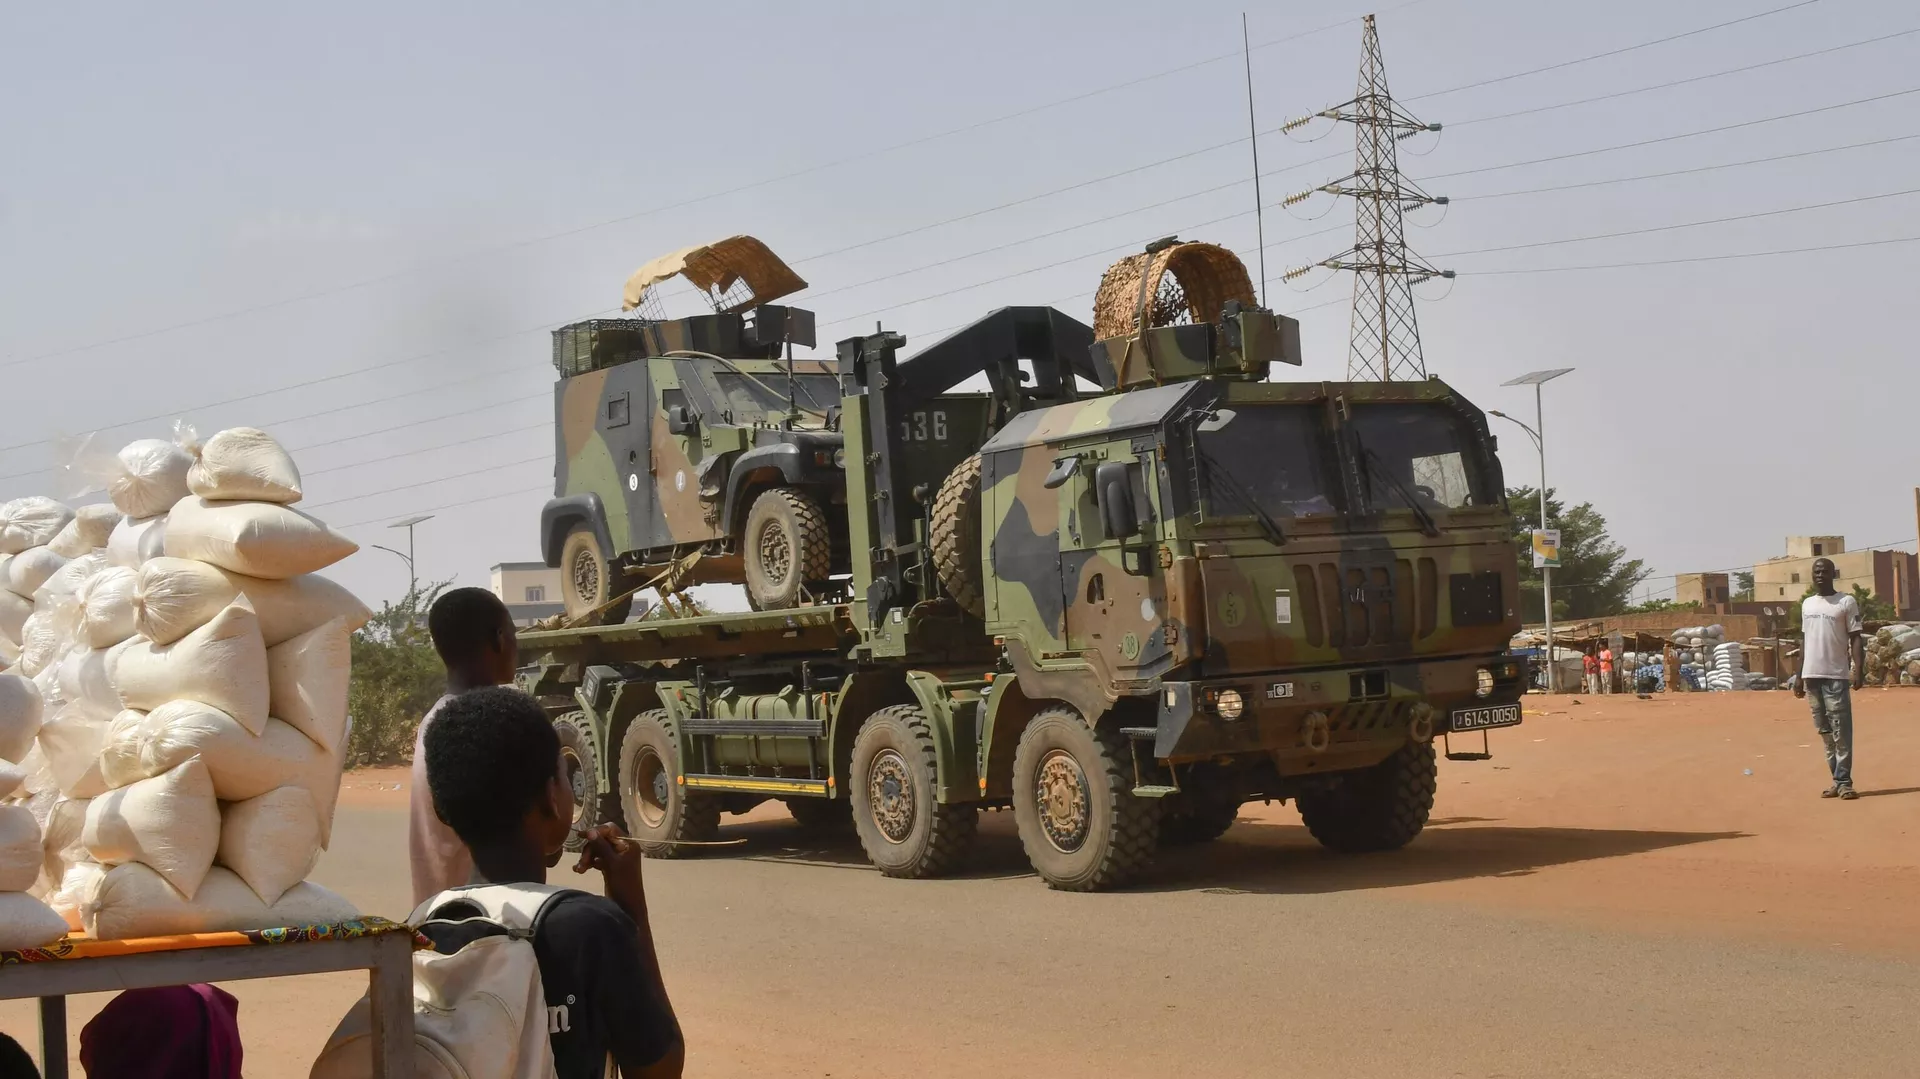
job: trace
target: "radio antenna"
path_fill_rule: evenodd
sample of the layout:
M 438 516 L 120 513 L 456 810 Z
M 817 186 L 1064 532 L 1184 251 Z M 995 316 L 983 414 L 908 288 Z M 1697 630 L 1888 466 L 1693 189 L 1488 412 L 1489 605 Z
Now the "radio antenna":
M 1251 144 L 1257 237 L 1259 247 L 1260 293 L 1262 307 L 1267 307 L 1263 209 L 1261 196 L 1257 138 L 1258 132 L 1255 116 L 1254 94 L 1246 13 L 1242 12 L 1243 54 L 1246 78 L 1250 140 Z

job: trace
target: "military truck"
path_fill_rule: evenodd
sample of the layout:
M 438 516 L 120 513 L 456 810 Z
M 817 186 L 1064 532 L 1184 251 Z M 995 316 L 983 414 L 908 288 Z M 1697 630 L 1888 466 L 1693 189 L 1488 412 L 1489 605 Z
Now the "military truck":
M 839 382 L 835 364 L 792 358 L 793 346 L 814 346 L 814 316 L 806 310 L 772 304 L 806 285 L 758 239 L 737 236 L 665 255 L 641 268 L 627 283 L 622 305 L 639 317 L 583 321 L 554 330 L 556 467 L 555 496 L 542 511 L 541 540 L 546 563 L 561 569 L 564 610 L 575 619 L 591 612 L 612 623 L 627 617 L 632 579 L 661 577 L 680 585 L 708 581 L 744 584 L 754 608 L 770 610 L 825 596 L 833 575 L 846 573 L 845 483 L 838 426 Z M 666 319 L 656 287 L 677 275 L 707 296 L 712 314 Z
M 714 842 L 720 818 L 776 797 L 810 827 L 852 826 L 873 865 L 892 877 L 933 877 L 961 869 L 981 810 L 1010 808 L 1033 868 L 1053 888 L 1085 891 L 1120 886 L 1146 869 L 1160 845 L 1216 839 L 1248 799 L 1294 799 L 1312 835 L 1338 852 L 1396 849 L 1422 831 L 1436 790 L 1436 739 L 1454 759 L 1486 759 L 1488 730 L 1520 722 L 1521 665 L 1506 652 L 1517 625 L 1515 571 L 1500 467 L 1482 413 L 1443 383 L 1269 382 L 1272 363 L 1299 363 L 1297 323 L 1257 306 L 1239 260 L 1211 245 L 1163 243 L 1108 271 L 1095 330 L 1051 308 L 1003 308 L 902 361 L 903 337 L 885 332 L 838 342 L 851 581 L 845 600 L 751 613 L 663 618 L 524 634 L 522 685 L 545 702 L 563 737 L 583 814 L 619 821 L 651 856 L 681 857 Z M 984 392 L 955 389 L 971 376 L 985 376 Z

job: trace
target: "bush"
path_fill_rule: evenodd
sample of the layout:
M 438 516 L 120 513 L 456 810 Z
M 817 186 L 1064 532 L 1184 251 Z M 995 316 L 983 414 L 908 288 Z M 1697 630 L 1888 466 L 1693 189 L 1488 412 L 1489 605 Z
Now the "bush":
M 386 605 L 351 639 L 352 677 L 349 702 L 353 724 L 346 756 L 347 768 L 406 763 L 411 757 L 417 724 L 444 692 L 446 673 L 426 630 L 426 612 L 451 581 L 415 586 L 400 602 Z

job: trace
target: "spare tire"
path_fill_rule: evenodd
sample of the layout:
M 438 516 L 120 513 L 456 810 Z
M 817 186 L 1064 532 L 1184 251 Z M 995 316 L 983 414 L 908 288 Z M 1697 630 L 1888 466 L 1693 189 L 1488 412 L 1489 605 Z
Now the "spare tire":
M 982 461 L 977 452 L 958 464 L 943 482 L 936 496 L 931 523 L 931 539 L 934 564 L 943 587 L 962 608 L 975 616 L 985 618 L 985 604 L 982 559 L 982 525 L 980 511 L 982 491 Z

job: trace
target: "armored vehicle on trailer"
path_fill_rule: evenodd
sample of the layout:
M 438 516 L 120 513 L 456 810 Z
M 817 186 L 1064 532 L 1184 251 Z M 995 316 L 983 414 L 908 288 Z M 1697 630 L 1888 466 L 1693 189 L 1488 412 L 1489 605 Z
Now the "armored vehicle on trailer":
M 744 584 L 756 609 L 788 607 L 823 595 L 832 575 L 847 571 L 844 473 L 838 427 L 839 382 L 835 363 L 793 359 L 792 348 L 814 346 L 813 313 L 771 303 L 805 287 L 805 282 L 753 237 L 740 236 L 663 256 L 634 273 L 622 302 L 639 317 L 589 320 L 554 330 L 556 467 L 555 496 L 543 510 L 541 540 L 546 563 L 561 569 L 566 614 L 577 618 L 594 611 L 606 623 L 624 620 L 634 577 L 664 576 L 676 585 L 709 581 Z M 712 314 L 666 319 L 656 288 L 679 275 L 708 297 Z
M 525 686 L 548 704 L 570 752 L 583 811 L 617 819 L 656 856 L 685 855 L 713 837 L 721 815 L 781 797 L 804 824 L 852 823 L 871 861 L 890 876 L 937 876 L 961 865 L 981 809 L 1010 808 L 1035 871 L 1057 889 L 1106 889 L 1135 877 L 1161 845 L 1217 838 L 1247 799 L 1295 799 L 1312 834 L 1336 851 L 1384 850 L 1406 844 L 1424 827 L 1435 791 L 1436 739 L 1456 758 L 1484 759 L 1487 730 L 1520 722 L 1521 668 L 1505 651 L 1516 625 L 1514 561 L 1496 447 L 1481 412 L 1442 383 L 1267 382 L 1272 363 L 1299 363 L 1297 323 L 1257 306 L 1239 260 L 1212 245 L 1162 243 L 1108 271 L 1093 330 L 1051 308 L 1004 308 L 903 361 L 904 338 L 883 332 L 838 343 L 851 583 L 844 602 L 524 634 Z M 983 374 L 985 392 L 954 389 Z

